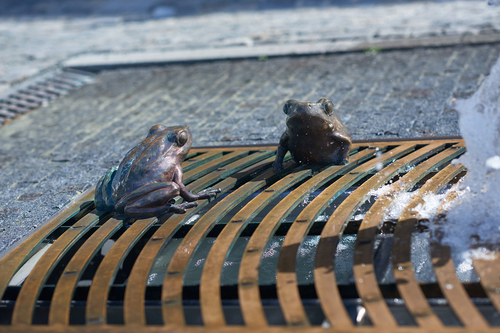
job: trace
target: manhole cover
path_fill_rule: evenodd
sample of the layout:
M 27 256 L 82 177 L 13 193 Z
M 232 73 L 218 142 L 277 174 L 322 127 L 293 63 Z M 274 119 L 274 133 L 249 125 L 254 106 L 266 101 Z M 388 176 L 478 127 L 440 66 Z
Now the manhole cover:
M 94 211 L 92 189 L 1 260 L 0 290 L 3 294 L 0 310 L 1 330 L 93 330 L 112 331 L 133 329 L 190 331 L 196 328 L 253 330 L 270 326 L 355 330 L 370 327 L 395 330 L 417 325 L 423 329 L 453 330 L 452 326 L 483 328 L 499 324 L 498 313 L 500 284 L 491 267 L 498 263 L 473 262 L 482 282 L 473 273 L 467 278 L 455 271 L 448 249 L 432 242 L 426 224 L 414 210 L 428 193 L 439 193 L 445 202 L 449 189 L 465 175 L 464 167 L 449 162 L 465 152 L 464 141 L 453 139 L 354 143 L 349 165 L 306 168 L 286 161 L 284 172 L 277 175 L 272 171 L 275 150 L 273 146 L 193 149 L 183 165 L 186 185 L 195 192 L 208 187 L 221 187 L 222 193 L 213 202 L 204 201 L 184 215 L 173 215 L 135 221 L 116 219 L 111 214 Z M 391 213 L 399 205 L 396 218 Z

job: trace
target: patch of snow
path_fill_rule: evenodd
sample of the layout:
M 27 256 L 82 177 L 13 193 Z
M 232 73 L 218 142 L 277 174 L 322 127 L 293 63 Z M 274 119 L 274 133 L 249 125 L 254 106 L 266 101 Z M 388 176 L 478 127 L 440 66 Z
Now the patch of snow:
M 494 156 L 489 158 L 488 158 L 485 163 L 487 167 L 488 167 L 492 169 L 496 169 L 496 170 L 500 169 L 500 157 L 497 155 Z
M 397 220 L 401 214 L 408 203 L 416 192 L 399 192 L 401 193 L 396 193 L 394 198 L 388 211 L 386 211 L 385 220 Z M 370 195 L 376 199 L 381 196 L 386 196 L 390 191 L 393 183 L 389 183 L 378 188 L 378 189 L 370 191 Z
M 417 205 L 414 209 L 418 214 L 420 218 L 424 219 L 428 219 L 433 218 L 435 214 L 445 195 L 443 194 L 426 193 L 423 197 L 424 203 Z
M 459 122 L 461 133 L 466 142 L 467 152 L 458 159 L 468 169 L 468 173 L 461 185 L 461 190 L 466 192 L 454 201 L 443 222 L 431 226 L 435 233 L 442 235 L 441 243 L 451 246 L 453 255 L 455 260 L 462 260 L 466 258 L 474 258 L 493 259 L 492 250 L 498 249 L 500 242 L 500 206 L 498 202 L 500 195 L 500 135 L 500 58 L 492 68 L 489 76 L 483 82 L 477 91 L 471 98 L 464 100 L 453 100 L 452 105 L 461 113 Z

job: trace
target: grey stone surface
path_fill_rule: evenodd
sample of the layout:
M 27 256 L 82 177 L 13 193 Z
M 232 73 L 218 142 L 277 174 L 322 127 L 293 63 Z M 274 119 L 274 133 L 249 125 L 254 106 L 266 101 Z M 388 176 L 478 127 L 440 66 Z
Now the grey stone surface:
M 296 0 L 287 6 L 280 1 L 263 1 L 251 0 L 238 3 L 202 0 L 162 2 L 153 0 L 120 2 L 116 0 L 63 2 L 59 0 L 33 1 L 8 1 L 0 3 L 0 48 L 2 52 L 2 61 L 0 65 L 0 91 L 28 78 L 57 68 L 60 63 L 70 58 L 96 54 L 117 56 L 125 59 L 132 54 L 142 53 L 146 54 L 178 51 L 202 53 L 206 50 L 221 49 L 240 46 L 250 54 L 257 47 L 277 47 L 294 44 L 315 45 L 319 43 L 332 43 L 338 46 L 344 43 L 383 41 L 394 41 L 398 44 L 405 43 L 414 38 L 438 36 L 461 36 L 458 41 L 468 36 L 495 34 L 500 30 L 500 8 L 488 8 L 485 1 L 417 2 L 379 1 L 363 1 L 367 6 L 352 7 L 359 1 L 348 0 L 339 3 L 331 1 Z M 162 17 L 158 12 L 168 13 L 170 6 L 175 12 L 172 17 Z M 162 10 L 156 11 L 160 18 L 152 19 L 157 8 L 162 6 Z
M 117 164 L 127 151 L 143 138 L 151 126 L 158 123 L 167 125 L 186 124 L 192 128 L 195 146 L 216 145 L 277 143 L 284 128 L 283 102 L 291 98 L 303 101 L 316 101 L 324 96 L 332 100 L 338 113 L 351 132 L 354 139 L 419 137 L 424 136 L 458 135 L 458 114 L 446 104 L 451 98 L 470 96 L 482 81 L 500 52 L 500 43 L 480 46 L 429 48 L 399 51 L 274 58 L 261 61 L 255 60 L 225 61 L 106 71 L 96 76 L 95 83 L 81 87 L 45 107 L 24 115 L 0 128 L 0 252 L 29 233 L 81 192 L 91 187 L 107 169 Z

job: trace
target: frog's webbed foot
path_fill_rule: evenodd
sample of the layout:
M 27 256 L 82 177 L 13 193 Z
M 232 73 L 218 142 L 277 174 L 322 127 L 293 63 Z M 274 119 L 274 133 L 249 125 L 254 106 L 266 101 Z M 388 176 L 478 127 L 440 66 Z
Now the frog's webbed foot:
M 208 188 L 197 193 L 198 199 L 208 199 L 209 201 L 209 202 L 216 198 L 218 193 L 221 193 L 221 188 L 213 189 Z
M 189 209 L 199 206 L 197 202 L 184 202 L 178 205 L 173 205 L 169 207 L 169 211 L 167 212 L 170 212 L 178 214 L 182 214 L 186 213 L 186 210 Z
M 274 171 L 277 173 L 278 172 L 279 172 L 284 169 L 283 164 L 277 161 L 275 161 L 272 166 Z

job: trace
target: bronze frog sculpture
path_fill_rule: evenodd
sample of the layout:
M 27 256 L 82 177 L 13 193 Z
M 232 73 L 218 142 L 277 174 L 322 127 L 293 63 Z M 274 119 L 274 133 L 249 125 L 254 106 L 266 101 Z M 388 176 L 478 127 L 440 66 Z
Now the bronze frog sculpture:
M 95 192 L 95 202 L 97 210 L 114 212 L 133 218 L 145 218 L 157 216 L 170 212 L 180 214 L 185 213 L 187 208 L 192 208 L 197 206 L 196 200 L 214 198 L 221 189 L 201 191 L 197 194 L 190 193 L 183 183 L 183 173 L 181 164 L 186 157 L 192 144 L 192 135 L 188 126 L 177 126 L 169 127 L 159 124 L 152 127 L 144 140 L 128 152 L 117 168 L 112 168 L 98 181 Z M 174 204 L 176 196 L 181 196 L 186 202 L 176 205 Z
M 329 99 L 322 98 L 316 103 L 302 103 L 292 99 L 287 101 L 284 105 L 283 110 L 287 116 L 286 125 L 287 127 L 280 140 L 275 161 L 273 167 L 275 171 L 283 170 L 283 158 L 289 150 L 295 162 L 302 164 L 346 164 L 352 142 L 350 133 L 346 127 L 342 124 L 340 119 L 334 111 L 333 103 Z

